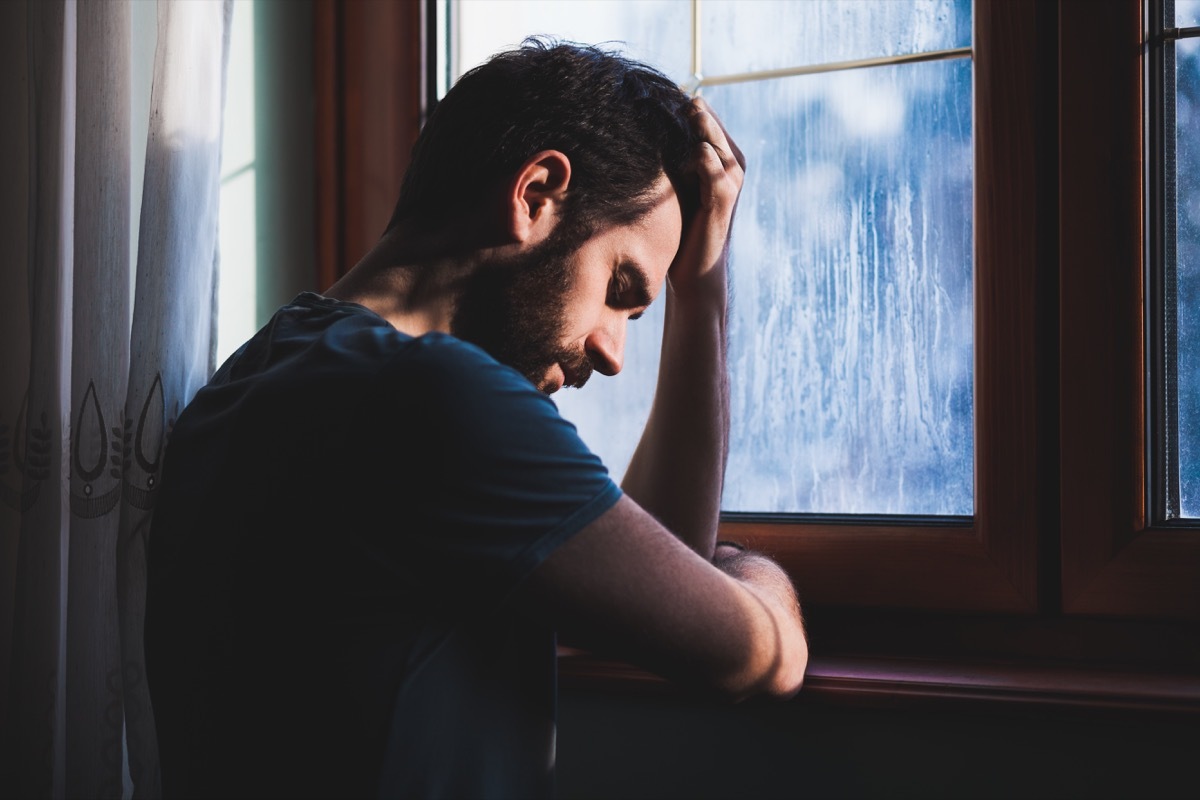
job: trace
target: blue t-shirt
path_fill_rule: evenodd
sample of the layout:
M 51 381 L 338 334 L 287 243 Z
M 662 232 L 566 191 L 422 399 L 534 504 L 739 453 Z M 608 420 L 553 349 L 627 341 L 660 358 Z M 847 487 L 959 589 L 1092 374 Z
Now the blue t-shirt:
M 553 632 L 512 611 L 515 587 L 559 545 L 613 505 L 621 492 L 552 402 L 520 374 L 471 345 L 444 334 L 409 337 L 364 307 L 305 293 L 284 308 L 224 365 L 181 415 L 170 437 L 150 540 L 146 638 L 147 675 L 159 734 L 165 793 L 210 795 L 546 796 L 552 792 L 555 676 Z

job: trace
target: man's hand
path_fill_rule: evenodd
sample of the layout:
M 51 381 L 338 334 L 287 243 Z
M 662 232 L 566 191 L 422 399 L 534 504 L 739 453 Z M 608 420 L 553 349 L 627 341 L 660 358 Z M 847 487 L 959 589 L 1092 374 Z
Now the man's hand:
M 691 122 L 701 139 L 696 152 L 693 169 L 698 180 L 699 207 L 693 219 L 688 221 L 686 232 L 679 254 L 669 273 L 671 289 L 677 298 L 685 300 L 706 288 L 723 301 L 725 297 L 725 269 L 728 256 L 729 233 L 744 178 L 746 162 L 744 156 L 704 99 L 697 97 L 692 101 Z
M 649 420 L 623 480 L 622 489 L 707 561 L 713 557 L 728 448 L 729 416 L 729 390 L 726 366 L 727 265 L 730 228 L 744 176 L 744 158 L 704 100 L 697 98 L 691 107 L 691 123 L 701 138 L 693 164 L 699 190 L 699 208 L 688 221 L 680 251 L 668 274 L 663 342 L 657 388 Z

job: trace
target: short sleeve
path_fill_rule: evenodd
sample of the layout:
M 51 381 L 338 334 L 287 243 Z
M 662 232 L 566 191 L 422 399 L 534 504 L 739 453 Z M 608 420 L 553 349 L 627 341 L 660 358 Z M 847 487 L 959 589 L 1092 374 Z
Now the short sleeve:
M 608 510 L 622 494 L 598 457 L 585 446 L 572 423 L 562 418 L 553 402 L 516 371 L 495 361 L 481 350 L 448 336 L 436 334 L 423 337 L 394 359 L 382 381 L 379 395 L 390 421 L 380 442 L 393 454 L 387 473 L 393 489 L 381 489 L 385 524 L 381 545 L 405 563 L 420 565 L 417 578 L 435 587 L 499 600 L 564 541 Z

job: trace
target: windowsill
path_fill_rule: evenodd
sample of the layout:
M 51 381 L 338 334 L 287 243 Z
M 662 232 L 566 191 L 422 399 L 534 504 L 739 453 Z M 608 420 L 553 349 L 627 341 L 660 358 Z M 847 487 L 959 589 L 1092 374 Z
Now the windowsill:
M 1178 620 L 1086 618 L 1048 614 L 1044 616 L 954 615 L 897 610 L 812 607 L 806 609 L 808 633 L 813 649 L 805 685 L 794 702 L 878 706 L 927 706 L 1104 710 L 1194 715 L 1200 712 L 1200 622 Z M 579 651 L 563 650 L 559 658 L 561 681 L 565 687 L 681 695 L 687 691 L 639 668 Z
M 805 683 L 795 701 L 858 705 L 895 706 L 916 704 L 946 706 L 1037 707 L 1053 709 L 1108 710 L 1200 715 L 1200 675 L 1072 665 L 934 660 L 858 656 L 812 656 Z M 669 695 L 680 695 L 687 691 L 653 674 L 621 662 L 596 657 L 580 651 L 562 649 L 559 656 L 560 684 L 565 688 Z

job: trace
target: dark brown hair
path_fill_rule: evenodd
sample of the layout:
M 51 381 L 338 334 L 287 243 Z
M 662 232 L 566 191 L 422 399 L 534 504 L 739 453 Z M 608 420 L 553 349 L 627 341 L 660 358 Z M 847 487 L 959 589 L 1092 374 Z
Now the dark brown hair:
M 402 220 L 418 219 L 440 228 L 475 206 L 490 192 L 512 176 L 531 155 L 549 148 L 563 152 L 572 162 L 572 175 L 563 213 L 576 237 L 585 238 L 606 225 L 633 222 L 653 204 L 648 192 L 664 172 L 675 185 L 686 210 L 691 204 L 685 169 L 696 140 L 688 120 L 688 97 L 670 79 L 654 68 L 598 47 L 534 37 L 526 40 L 519 49 L 500 53 L 464 75 L 437 105 L 416 142 L 389 229 Z

